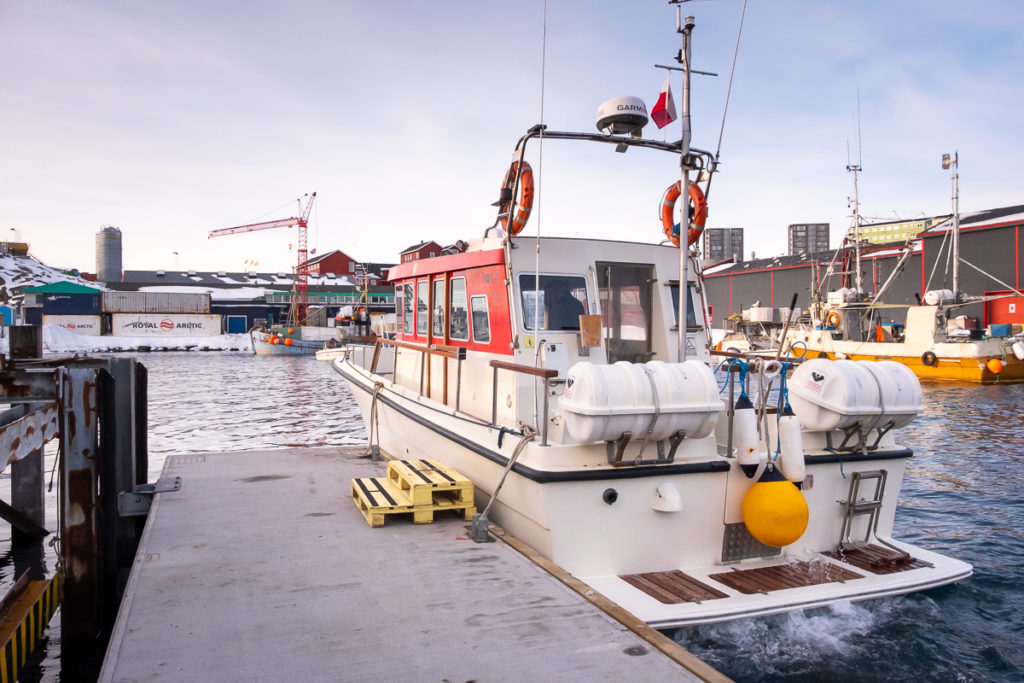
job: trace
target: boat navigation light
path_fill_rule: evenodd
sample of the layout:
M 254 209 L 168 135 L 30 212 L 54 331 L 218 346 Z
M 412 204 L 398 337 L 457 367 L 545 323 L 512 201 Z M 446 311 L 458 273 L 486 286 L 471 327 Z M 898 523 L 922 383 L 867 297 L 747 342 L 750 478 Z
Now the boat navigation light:
M 596 124 L 599 131 L 606 135 L 629 135 L 633 137 L 640 137 L 643 128 L 649 120 L 646 106 L 642 99 L 630 96 L 623 96 L 610 99 L 604 102 L 598 107 Z

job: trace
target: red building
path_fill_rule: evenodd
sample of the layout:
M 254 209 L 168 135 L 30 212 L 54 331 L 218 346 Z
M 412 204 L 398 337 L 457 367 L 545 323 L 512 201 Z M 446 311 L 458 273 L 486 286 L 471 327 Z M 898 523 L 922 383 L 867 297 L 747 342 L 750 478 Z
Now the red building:
M 438 256 L 442 253 L 442 247 L 437 243 L 433 241 L 428 241 L 414 245 L 404 250 L 400 254 L 400 261 L 403 263 L 426 258 L 432 258 Z

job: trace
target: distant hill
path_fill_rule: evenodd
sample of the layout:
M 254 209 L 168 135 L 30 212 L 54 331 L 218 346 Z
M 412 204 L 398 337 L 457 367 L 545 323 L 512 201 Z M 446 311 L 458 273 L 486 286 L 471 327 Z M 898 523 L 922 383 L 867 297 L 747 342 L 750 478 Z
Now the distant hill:
M 8 296 L 15 298 L 20 298 L 21 290 L 27 287 L 37 286 L 60 281 L 66 281 L 94 288 L 105 289 L 102 283 L 90 282 L 78 276 L 67 274 L 63 271 L 46 265 L 31 256 L 17 256 L 9 254 L 0 254 L 0 285 L 6 288 Z

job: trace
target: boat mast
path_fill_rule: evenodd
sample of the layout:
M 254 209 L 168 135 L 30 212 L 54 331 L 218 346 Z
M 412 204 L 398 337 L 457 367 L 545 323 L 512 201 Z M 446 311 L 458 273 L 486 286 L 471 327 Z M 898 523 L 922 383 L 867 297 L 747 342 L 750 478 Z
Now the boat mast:
M 680 273 L 678 315 L 678 337 L 679 343 L 678 362 L 682 363 L 687 360 L 686 338 L 689 291 L 687 277 L 689 250 L 688 240 L 690 219 L 689 201 L 690 142 L 691 138 L 690 117 L 690 68 L 691 50 L 690 37 L 695 24 L 694 16 L 687 16 L 683 22 L 681 7 L 678 0 L 676 4 L 677 14 L 677 33 L 682 34 L 682 48 L 676 58 L 682 65 L 682 75 L 683 81 L 681 111 L 682 135 L 680 146 L 681 186 L 681 198 L 682 204 L 679 235 L 680 263 Z
M 942 169 L 952 169 L 952 188 L 953 222 L 952 248 L 953 252 L 952 277 L 952 284 L 954 300 L 960 302 L 959 267 L 959 223 L 958 200 L 958 152 L 955 151 L 951 159 L 950 154 L 942 154 Z
M 862 293 L 863 289 L 861 266 L 861 220 L 859 212 L 858 174 L 861 169 L 860 164 L 848 164 L 846 168 L 848 171 L 853 173 L 854 194 L 852 200 L 853 210 L 855 253 L 855 288 L 859 296 Z

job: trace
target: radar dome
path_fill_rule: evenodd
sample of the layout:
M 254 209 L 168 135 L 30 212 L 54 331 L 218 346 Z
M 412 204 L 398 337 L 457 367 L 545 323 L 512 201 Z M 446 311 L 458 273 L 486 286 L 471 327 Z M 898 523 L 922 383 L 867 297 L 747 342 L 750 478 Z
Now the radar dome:
M 642 129 L 648 122 L 649 118 L 646 106 L 642 99 L 630 96 L 622 96 L 607 100 L 598 107 L 597 114 L 597 129 L 607 135 L 628 135 L 639 136 Z

